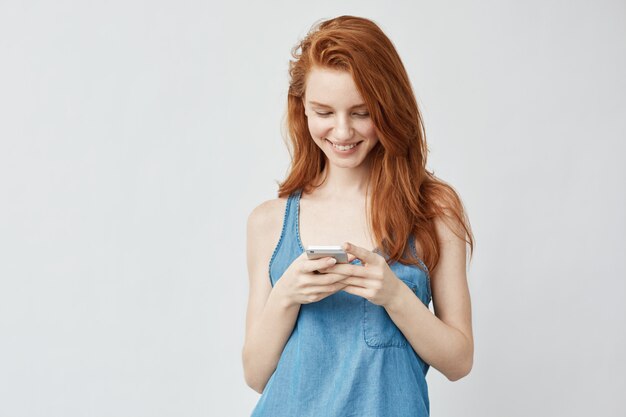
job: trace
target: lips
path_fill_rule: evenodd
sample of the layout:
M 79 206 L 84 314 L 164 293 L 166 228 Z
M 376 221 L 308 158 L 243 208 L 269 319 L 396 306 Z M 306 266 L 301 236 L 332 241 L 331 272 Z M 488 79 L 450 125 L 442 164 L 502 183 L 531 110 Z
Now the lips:
M 360 143 L 363 141 L 359 141 L 350 143 L 339 143 L 333 142 L 327 139 L 324 140 L 326 140 L 333 144 L 340 146 L 349 146 Z

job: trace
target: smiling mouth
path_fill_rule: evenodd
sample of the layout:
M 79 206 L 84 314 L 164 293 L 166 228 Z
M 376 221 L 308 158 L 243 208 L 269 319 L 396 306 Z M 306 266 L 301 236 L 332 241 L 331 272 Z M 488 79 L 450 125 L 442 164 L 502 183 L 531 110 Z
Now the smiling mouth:
M 324 140 L 328 141 L 331 144 L 337 149 L 342 150 L 348 150 L 352 149 L 364 141 L 355 142 L 350 144 L 344 145 L 339 145 L 327 139 Z

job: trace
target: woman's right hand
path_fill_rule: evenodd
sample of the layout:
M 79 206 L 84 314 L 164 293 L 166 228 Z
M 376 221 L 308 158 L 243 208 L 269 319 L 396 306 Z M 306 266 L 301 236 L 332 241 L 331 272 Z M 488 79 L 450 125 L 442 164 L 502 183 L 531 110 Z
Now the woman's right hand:
M 313 260 L 308 259 L 305 251 L 299 257 L 295 259 L 276 283 L 274 287 L 279 287 L 282 294 L 290 305 L 294 305 L 307 304 L 319 301 L 341 290 L 348 285 L 338 281 L 345 279 L 347 275 L 335 273 L 324 273 L 325 268 L 332 266 L 337 262 L 333 257 L 326 257 Z

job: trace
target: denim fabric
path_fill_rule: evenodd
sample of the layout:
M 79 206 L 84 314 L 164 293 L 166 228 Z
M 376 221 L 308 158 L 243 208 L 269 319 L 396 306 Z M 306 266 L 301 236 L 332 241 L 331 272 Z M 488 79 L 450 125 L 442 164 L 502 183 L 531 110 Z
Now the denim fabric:
M 252 413 L 253 417 L 267 416 L 276 417 L 340 417 L 357 416 L 422 417 L 429 416 L 429 402 L 426 376 L 429 366 L 417 354 L 383 308 L 357 296 L 340 291 L 318 302 L 301 305 L 294 329 L 287 342 L 277 365 Z M 299 234 L 299 204 L 301 189 L 289 196 L 285 211 L 282 232 L 269 264 L 269 275 L 272 287 L 292 262 L 304 251 Z M 430 280 L 426 266 L 419 260 L 423 269 L 395 262 L 390 267 L 397 277 L 412 289 L 416 296 L 428 307 L 431 300 Z M 416 255 L 413 239 L 409 239 L 411 249 Z M 361 264 L 357 258 L 352 264 Z

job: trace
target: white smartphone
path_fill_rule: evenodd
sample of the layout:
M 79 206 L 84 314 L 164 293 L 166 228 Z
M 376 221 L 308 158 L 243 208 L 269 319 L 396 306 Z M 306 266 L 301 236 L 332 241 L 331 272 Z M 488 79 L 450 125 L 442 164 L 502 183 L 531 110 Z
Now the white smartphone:
M 336 259 L 338 263 L 348 263 L 348 254 L 342 249 L 340 245 L 323 246 L 319 246 L 311 245 L 306 248 L 306 251 L 308 259 L 317 259 L 327 257 L 332 257 Z

